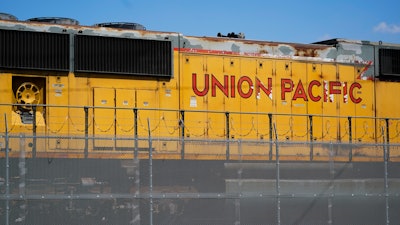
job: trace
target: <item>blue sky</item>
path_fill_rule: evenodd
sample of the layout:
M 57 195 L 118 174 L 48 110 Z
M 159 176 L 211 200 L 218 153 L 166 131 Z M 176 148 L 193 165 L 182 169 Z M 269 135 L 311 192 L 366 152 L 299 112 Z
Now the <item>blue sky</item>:
M 343 38 L 355 40 L 380 41 L 400 44 L 400 0 L 394 0 L 339 0 L 335 1 L 315 0 L 290 1 L 248 0 L 237 1 L 229 0 L 203 0 L 199 1 L 187 0 L 170 0 L 166 1 L 158 0 L 71 0 L 67 1 L 47 0 L 2 0 L 0 4 L 0 12 L 15 15 L 20 21 L 35 17 L 68 17 L 78 20 L 81 25 L 91 25 L 103 22 L 136 22 L 142 24 L 149 30 L 178 32 L 185 35 L 200 36 L 215 36 L 219 32 L 226 34 L 230 32 L 242 32 L 246 35 L 246 39 L 282 42 L 309 43 L 334 38 Z

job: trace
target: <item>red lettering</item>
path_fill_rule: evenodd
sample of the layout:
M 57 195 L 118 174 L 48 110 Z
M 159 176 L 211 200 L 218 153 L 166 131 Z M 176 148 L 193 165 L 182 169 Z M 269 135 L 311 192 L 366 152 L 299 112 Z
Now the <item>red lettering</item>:
M 362 89 L 360 88 L 362 88 L 361 84 L 357 83 L 353 83 L 353 85 L 352 83 L 349 89 L 349 93 L 351 101 L 357 104 L 358 102 L 359 104 L 362 100 L 362 98 L 358 97 L 360 98 L 355 98 L 354 95 L 354 88 Z
M 329 96 L 328 92 L 328 81 L 323 81 L 324 85 L 324 102 L 328 102 L 328 94 Z M 330 102 L 334 101 L 329 97 L 329 102 Z
M 285 100 L 285 95 L 287 92 L 291 92 L 293 89 L 293 81 L 290 79 L 281 79 L 281 99 L 284 100 Z M 288 84 L 289 86 L 286 85 Z
M 226 75 L 224 75 L 224 85 L 221 84 L 214 75 L 212 75 L 211 80 L 212 96 L 215 97 L 216 95 L 216 87 L 217 87 L 223 92 L 226 97 L 228 97 L 229 86 L 228 81 L 228 76 Z
M 252 80 L 248 77 L 246 76 L 242 76 L 238 81 L 237 89 L 239 94 L 242 98 L 248 98 L 252 95 L 253 91 L 253 84 Z M 247 93 L 243 92 L 242 87 L 243 82 L 247 82 L 249 86 L 249 91 L 248 89 Z
M 196 95 L 200 96 L 204 96 L 208 93 L 209 89 L 209 75 L 207 74 L 204 75 L 204 89 L 202 91 L 198 90 L 197 85 L 197 75 L 196 73 L 192 73 L 192 89 Z
M 258 94 L 260 93 L 260 89 L 264 91 L 265 94 L 267 94 L 267 96 L 271 98 L 272 88 L 272 78 L 268 78 L 268 87 L 267 89 L 257 77 L 256 79 L 256 93 Z
M 357 93 L 355 89 L 362 89 L 362 84 L 355 82 L 350 85 L 348 82 L 332 81 L 325 81 L 311 80 L 306 88 L 300 79 L 296 85 L 292 79 L 282 78 L 281 81 L 281 100 L 286 101 L 286 93 L 293 93 L 290 100 L 295 101 L 299 99 L 306 101 L 310 100 L 316 102 L 323 100 L 325 102 L 334 102 L 334 95 L 343 95 L 343 103 L 348 103 L 349 99 L 355 104 L 362 102 L 362 97 L 357 97 Z M 234 98 L 236 97 L 236 90 L 241 98 L 250 98 L 255 90 L 258 98 L 260 96 L 260 92 L 264 92 L 272 100 L 272 90 L 273 86 L 272 81 L 273 78 L 267 78 L 267 83 L 265 84 L 256 76 L 253 81 L 249 76 L 240 76 L 236 82 L 236 76 L 232 75 L 224 75 L 222 83 L 215 75 L 204 74 L 204 85 L 199 86 L 205 88 L 201 89 L 198 88 L 197 78 L 198 78 L 196 73 L 192 73 L 192 91 L 198 96 L 204 96 L 208 94 L 211 84 L 211 96 L 216 98 L 218 89 L 227 97 Z M 318 86 L 318 90 L 314 88 Z
M 299 82 L 294 93 L 292 100 L 296 100 L 297 98 L 301 98 L 305 101 L 309 101 L 308 100 L 306 93 L 302 84 L 301 80 L 299 80 Z
M 339 81 L 330 81 L 329 84 L 329 94 L 341 94 L 341 90 L 339 89 L 335 89 L 335 87 L 339 87 L 341 86 L 341 82 Z
M 230 86 L 231 90 L 231 96 L 229 97 L 235 98 L 235 76 L 231 76 L 230 79 L 231 77 L 231 88 Z
M 308 87 L 308 94 L 311 100 L 315 102 L 316 102 L 320 101 L 321 97 L 322 96 L 314 96 L 312 91 L 313 87 L 313 86 L 317 86 L 320 87 L 321 85 L 322 84 L 318 81 L 316 80 L 312 80 L 314 81 L 311 81 Z
M 348 102 L 347 87 L 347 82 L 343 82 L 343 102 L 346 103 Z

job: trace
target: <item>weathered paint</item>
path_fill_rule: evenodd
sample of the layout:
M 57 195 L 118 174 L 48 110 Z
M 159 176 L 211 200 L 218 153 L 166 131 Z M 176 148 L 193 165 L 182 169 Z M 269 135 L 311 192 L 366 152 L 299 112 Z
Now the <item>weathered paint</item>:
M 77 76 L 73 70 L 63 76 L 47 76 L 48 72 L 39 71 L 29 74 L 15 70 L 0 76 L 1 88 L 0 104 L 15 104 L 15 96 L 12 89 L 13 77 L 29 80 L 36 77 L 44 80 L 46 85 L 45 92 L 47 108 L 37 126 L 37 132 L 47 135 L 83 135 L 85 130 L 84 106 L 90 107 L 89 113 L 90 123 L 88 133 L 105 139 L 88 142 L 88 149 L 104 148 L 111 149 L 129 148 L 133 144 L 126 140 L 106 140 L 110 137 L 132 137 L 134 122 L 132 108 L 140 108 L 138 115 L 139 127 L 137 133 L 141 138 L 147 136 L 146 119 L 154 121 L 149 125 L 155 137 L 180 138 L 181 111 L 185 111 L 185 137 L 218 140 L 264 140 L 271 132 L 266 124 L 268 113 L 274 114 L 273 123 L 277 124 L 277 134 L 281 140 L 310 141 L 308 114 L 313 116 L 313 141 L 338 141 L 379 142 L 381 122 L 376 122 L 375 117 L 399 118 L 398 111 L 391 110 L 399 107 L 397 103 L 386 99 L 386 93 L 396 94 L 397 83 L 383 82 L 375 79 L 377 65 L 374 56 L 377 44 L 336 39 L 330 43 L 306 44 L 284 43 L 213 37 L 192 37 L 173 32 L 163 32 L 70 25 L 62 25 L 31 22 L 18 22 L 1 21 L 0 28 L 5 29 L 45 32 L 67 33 L 71 35 L 96 35 L 126 38 L 140 38 L 172 41 L 174 77 L 169 80 L 138 80 L 133 78 L 106 76 Z M 213 152 L 207 153 L 193 145 L 185 148 L 187 156 L 196 159 L 220 159 L 226 157 L 225 145 L 213 144 Z M 179 142 L 159 142 L 155 145 L 160 157 L 180 158 Z M 81 149 L 84 140 L 64 140 L 48 142 L 47 148 L 56 151 Z M 309 148 L 287 148 L 286 152 L 287 158 L 306 159 Z M 32 127 L 12 119 L 9 126 L 15 133 L 30 132 Z M 251 146 L 242 153 L 250 159 L 266 157 L 258 155 L 259 147 Z M 395 120 L 391 120 L 394 124 L 390 130 L 391 142 L 398 142 L 400 132 Z M 10 119 L 13 114 L 8 106 L 0 106 Z M 233 157 L 239 153 L 238 147 L 230 147 Z M 110 157 L 108 153 L 96 154 L 89 157 Z M 77 157 L 81 154 L 67 153 L 66 157 Z M 111 157 L 126 158 L 125 152 Z M 353 117 L 350 133 L 348 116 Z M 360 150 L 359 155 L 365 155 L 368 150 Z M 146 147 L 146 140 L 138 144 Z M 71 107 L 50 107 L 50 105 L 67 106 Z

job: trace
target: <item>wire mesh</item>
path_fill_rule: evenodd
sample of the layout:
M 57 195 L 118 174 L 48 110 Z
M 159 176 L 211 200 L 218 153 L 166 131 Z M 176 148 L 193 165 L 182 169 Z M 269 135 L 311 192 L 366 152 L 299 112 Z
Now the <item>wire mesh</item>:
M 225 123 L 224 138 L 189 135 L 190 128 L 186 130 L 184 121 L 154 117 L 141 127 L 147 134 L 135 132 L 135 128 L 129 130 L 130 135 L 93 134 L 94 122 L 86 118 L 84 109 L 79 120 L 87 124 L 79 124 L 79 131 L 73 133 L 61 132 L 66 130 L 63 120 L 52 126 L 51 132 L 38 128 L 34 134 L 33 124 L 24 129 L 7 125 L 0 137 L 1 148 L 0 169 L 0 222 L 5 224 L 218 224 L 397 224 L 400 220 L 398 213 L 400 209 L 400 165 L 398 161 L 400 146 L 383 132 L 379 142 L 329 142 L 312 139 L 309 134 L 305 140 L 288 140 L 279 135 L 279 130 L 263 129 L 274 134 L 271 138 L 258 138 L 238 137 L 236 125 L 226 121 L 219 121 L 220 129 Z M 173 130 L 177 131 L 171 136 L 158 135 Z M 251 128 L 251 133 L 255 131 L 250 122 L 244 129 Z M 155 131 L 163 124 L 168 124 L 159 132 Z M 222 114 L 222 119 L 231 118 L 231 115 Z M 90 108 L 86 115 L 90 118 Z M 234 127 L 229 132 L 225 129 Z M 69 128 L 75 127 L 68 123 Z

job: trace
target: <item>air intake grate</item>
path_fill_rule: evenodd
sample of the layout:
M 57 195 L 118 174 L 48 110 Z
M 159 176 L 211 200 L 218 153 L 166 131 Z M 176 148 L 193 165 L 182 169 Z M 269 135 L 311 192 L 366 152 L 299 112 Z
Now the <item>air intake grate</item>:
M 66 34 L 20 31 L 12 30 L 0 30 L 0 67 L 5 68 L 32 69 L 51 70 L 68 71 L 69 67 L 69 36 Z
M 172 49 L 170 41 L 163 41 L 140 39 L 135 39 L 93 36 L 79 35 L 75 35 L 75 71 L 82 72 L 108 73 L 146 76 L 150 77 L 154 76 L 159 77 L 172 77 Z
M 398 49 L 385 49 L 381 48 L 383 49 L 379 49 L 379 68 L 380 76 L 397 77 L 397 79 L 400 79 L 400 50 Z

